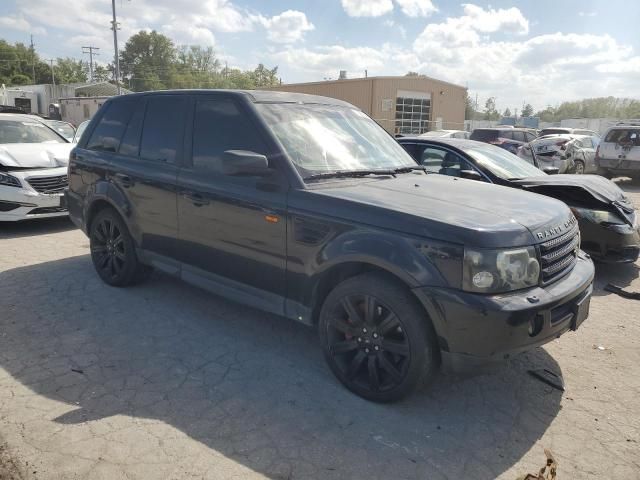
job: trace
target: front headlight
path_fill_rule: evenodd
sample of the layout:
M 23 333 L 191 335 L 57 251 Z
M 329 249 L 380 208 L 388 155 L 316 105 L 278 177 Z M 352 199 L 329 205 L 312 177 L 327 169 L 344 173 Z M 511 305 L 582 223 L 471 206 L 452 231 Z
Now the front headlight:
M 3 185 L 17 187 L 21 187 L 20 181 L 15 177 L 6 173 L 4 173 L 0 172 L 0 185 Z
M 470 292 L 489 293 L 496 293 L 507 292 L 536 286 L 539 282 L 540 266 L 536 256 L 536 251 L 534 247 L 524 247 L 513 249 L 487 250 L 479 250 L 465 249 L 463 269 L 463 289 Z
M 582 208 L 572 207 L 572 210 L 576 217 L 590 221 L 599 224 L 606 224 L 623 225 L 627 223 L 618 215 L 612 212 L 601 210 L 586 209 Z

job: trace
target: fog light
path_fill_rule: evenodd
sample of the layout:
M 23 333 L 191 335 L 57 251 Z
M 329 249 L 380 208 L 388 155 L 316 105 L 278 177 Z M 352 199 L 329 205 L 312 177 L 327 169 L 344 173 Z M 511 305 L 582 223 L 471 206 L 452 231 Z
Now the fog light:
M 494 278 L 491 273 L 486 271 L 482 271 L 475 274 L 472 280 L 475 287 L 484 289 L 489 287 L 493 284 Z

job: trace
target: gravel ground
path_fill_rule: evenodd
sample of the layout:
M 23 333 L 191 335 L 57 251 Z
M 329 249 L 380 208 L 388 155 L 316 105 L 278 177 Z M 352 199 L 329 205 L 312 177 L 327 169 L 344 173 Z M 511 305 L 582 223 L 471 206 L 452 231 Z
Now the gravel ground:
M 375 405 L 359 399 L 340 387 L 323 362 L 313 331 L 295 323 L 232 303 L 157 273 L 145 284 L 127 289 L 113 289 L 100 282 L 92 267 L 85 236 L 65 219 L 0 227 L 0 460 L 0 479 L 26 478 L 49 479 L 177 479 L 181 478 L 366 479 L 510 479 L 535 472 L 545 463 L 544 448 L 549 448 L 559 461 L 558 479 L 640 479 L 640 303 L 602 291 L 608 281 L 640 292 L 639 265 L 599 266 L 590 317 L 579 330 L 517 359 L 494 374 L 465 378 L 439 376 L 431 387 L 396 405 Z M 556 391 L 528 375 L 528 368 L 546 367 L 563 374 L 567 392 Z M 640 187 L 623 184 L 640 206 Z

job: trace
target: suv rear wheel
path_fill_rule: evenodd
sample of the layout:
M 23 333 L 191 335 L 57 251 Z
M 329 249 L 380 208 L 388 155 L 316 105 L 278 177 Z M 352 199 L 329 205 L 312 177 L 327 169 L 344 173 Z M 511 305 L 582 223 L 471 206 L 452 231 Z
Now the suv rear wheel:
M 389 402 L 399 400 L 413 391 L 425 376 L 430 378 L 437 367 L 437 354 L 435 336 L 424 312 L 406 288 L 377 274 L 363 274 L 345 280 L 329 293 L 321 309 L 319 321 L 319 333 L 324 355 L 332 371 L 347 388 L 366 399 L 378 402 Z
M 109 207 L 99 212 L 92 222 L 89 236 L 92 261 L 97 272 L 103 281 L 110 285 L 120 287 L 130 285 L 145 279 L 151 269 L 140 263 L 137 257 L 133 240 L 124 222 L 117 212 Z

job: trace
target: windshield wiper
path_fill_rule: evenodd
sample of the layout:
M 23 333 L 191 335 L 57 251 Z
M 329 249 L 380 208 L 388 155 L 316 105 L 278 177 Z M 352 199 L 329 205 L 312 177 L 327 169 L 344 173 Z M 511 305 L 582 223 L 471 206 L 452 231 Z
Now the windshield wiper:
M 314 174 L 304 177 L 303 180 L 315 180 L 329 178 L 349 178 L 363 177 L 369 175 L 388 175 L 395 176 L 397 172 L 391 169 L 378 169 L 376 170 L 343 170 L 326 172 Z
M 410 166 L 402 167 L 394 169 L 395 174 L 396 173 L 409 173 L 414 171 L 418 171 L 418 170 L 423 172 L 426 174 L 430 173 L 430 172 L 426 170 L 426 167 L 419 165 L 415 165 L 417 166 Z

